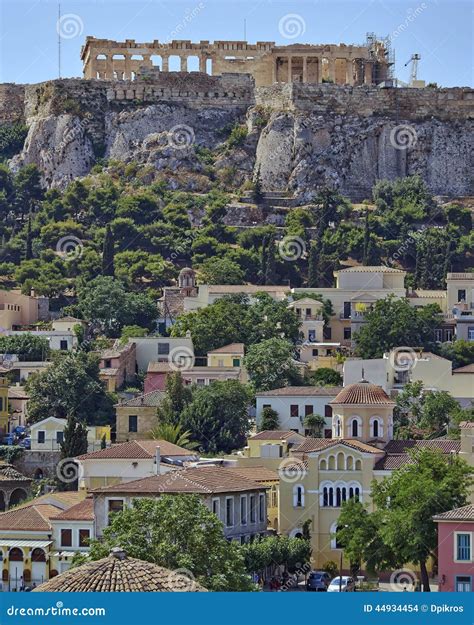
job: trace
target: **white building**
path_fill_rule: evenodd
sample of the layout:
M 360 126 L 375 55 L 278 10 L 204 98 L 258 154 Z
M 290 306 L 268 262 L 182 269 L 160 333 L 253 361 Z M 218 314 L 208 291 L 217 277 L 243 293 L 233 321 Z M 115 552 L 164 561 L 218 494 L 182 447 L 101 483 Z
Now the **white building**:
M 143 372 L 147 371 L 149 363 L 154 362 L 161 362 L 179 363 L 181 359 L 189 359 L 194 360 L 194 349 L 191 337 L 167 337 L 149 336 L 145 337 L 133 337 L 128 341 L 136 345 L 136 359 L 138 370 Z
M 30 427 L 31 447 L 31 451 L 60 451 L 62 443 L 64 439 L 64 430 L 67 423 L 67 419 L 53 417 L 49 417 L 38 422 L 34 423 Z M 110 426 L 87 426 L 88 449 L 91 451 L 101 448 L 102 441 L 102 437 L 105 436 L 106 444 L 110 444 Z
M 260 429 L 263 409 L 269 407 L 276 411 L 279 417 L 279 430 L 293 431 L 305 435 L 305 429 L 304 421 L 305 417 L 311 414 L 315 414 L 325 417 L 325 424 L 323 436 L 330 436 L 332 425 L 332 409 L 330 403 L 342 389 L 341 387 L 297 386 L 291 386 L 268 391 L 263 391 L 256 394 L 256 418 L 257 428 Z

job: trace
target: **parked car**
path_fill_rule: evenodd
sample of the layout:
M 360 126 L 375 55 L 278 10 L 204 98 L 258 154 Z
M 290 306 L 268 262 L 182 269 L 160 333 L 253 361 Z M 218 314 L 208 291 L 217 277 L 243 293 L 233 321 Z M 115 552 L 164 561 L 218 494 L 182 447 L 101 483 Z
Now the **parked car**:
M 19 441 L 18 445 L 24 448 L 25 449 L 31 449 L 31 439 L 30 437 L 26 437 Z
M 21 438 L 23 438 L 26 434 L 26 427 L 24 426 L 16 426 L 13 431 L 14 434 Z
M 332 580 L 327 589 L 328 592 L 351 592 L 355 591 L 355 582 L 353 578 L 348 576 L 337 576 Z
M 2 445 L 14 445 L 16 442 L 16 438 L 13 434 L 9 434 L 5 436 L 4 436 L 1 441 Z
M 306 584 L 306 591 L 326 591 L 331 581 L 331 577 L 327 572 L 323 571 L 311 571 L 308 577 Z

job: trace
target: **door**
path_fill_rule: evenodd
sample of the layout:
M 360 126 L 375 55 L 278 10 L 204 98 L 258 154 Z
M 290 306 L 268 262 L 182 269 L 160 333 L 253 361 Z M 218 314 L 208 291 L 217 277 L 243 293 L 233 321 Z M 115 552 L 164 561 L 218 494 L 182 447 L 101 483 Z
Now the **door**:
M 24 568 L 23 553 L 21 549 L 17 548 L 12 548 L 9 553 L 9 591 L 19 591 L 23 583 L 23 576 Z

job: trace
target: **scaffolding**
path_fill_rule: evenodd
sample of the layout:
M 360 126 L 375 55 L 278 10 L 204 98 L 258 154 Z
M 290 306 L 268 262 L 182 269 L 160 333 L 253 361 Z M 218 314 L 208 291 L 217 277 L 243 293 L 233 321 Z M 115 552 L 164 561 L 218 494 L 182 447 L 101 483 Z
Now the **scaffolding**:
M 395 53 L 392 47 L 390 37 L 379 37 L 373 32 L 367 32 L 366 37 L 366 43 L 369 53 L 370 61 L 373 66 L 373 83 L 378 84 L 393 79 L 393 70 L 395 63 Z

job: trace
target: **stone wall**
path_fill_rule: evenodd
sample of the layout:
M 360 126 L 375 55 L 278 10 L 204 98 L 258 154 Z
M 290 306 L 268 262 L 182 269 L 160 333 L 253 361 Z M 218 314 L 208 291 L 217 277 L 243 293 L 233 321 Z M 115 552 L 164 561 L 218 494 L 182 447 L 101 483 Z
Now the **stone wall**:
M 23 119 L 24 111 L 24 98 L 25 86 L 11 83 L 0 84 L 0 124 L 7 123 L 12 123 Z
M 37 471 L 41 471 L 43 476 L 49 478 L 56 478 L 56 467 L 60 459 L 60 452 L 49 452 L 26 450 L 14 461 L 14 465 L 17 470 L 25 476 L 34 478 L 38 476 Z
M 440 89 L 382 88 L 366 86 L 354 87 L 347 87 L 328 84 L 320 85 L 295 84 L 278 84 L 267 87 L 260 87 L 255 90 L 256 103 L 277 110 L 305 111 L 314 114 L 356 115 L 362 117 L 379 116 L 409 120 L 426 119 L 432 117 L 445 120 L 466 119 L 474 119 L 474 89 L 466 87 Z

